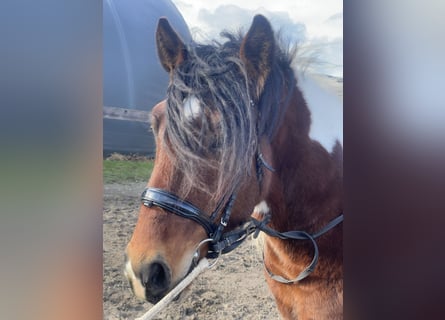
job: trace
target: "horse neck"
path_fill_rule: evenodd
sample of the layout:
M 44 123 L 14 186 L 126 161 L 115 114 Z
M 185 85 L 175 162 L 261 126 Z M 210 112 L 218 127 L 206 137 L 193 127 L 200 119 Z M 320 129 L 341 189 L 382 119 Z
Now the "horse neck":
M 271 151 L 274 161 L 275 173 L 269 172 L 270 178 L 266 199 L 271 211 L 271 225 L 279 231 L 302 230 L 311 233 L 317 232 L 332 219 L 342 213 L 342 176 L 341 151 L 340 145 L 336 146 L 332 154 L 328 153 L 318 142 L 313 141 L 309 138 L 310 114 L 302 94 L 297 88 L 293 93 L 280 126 L 270 144 Z

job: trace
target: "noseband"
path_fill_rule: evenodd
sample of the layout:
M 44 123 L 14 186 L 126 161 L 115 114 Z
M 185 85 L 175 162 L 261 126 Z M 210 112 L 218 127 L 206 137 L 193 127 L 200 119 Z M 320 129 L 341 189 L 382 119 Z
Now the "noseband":
M 229 197 L 222 210 L 221 218 L 219 223 L 215 223 L 216 218 L 221 210 L 222 202 L 220 202 L 214 212 L 210 215 L 208 215 L 192 204 L 165 190 L 154 188 L 146 188 L 141 195 L 141 200 L 143 205 L 150 208 L 154 206 L 175 214 L 183 218 L 189 219 L 194 221 L 203 227 L 206 232 L 209 239 L 211 239 L 206 257 L 211 258 L 215 258 L 220 255 L 231 251 L 237 247 L 253 230 L 247 233 L 245 228 L 243 231 L 222 233 L 224 229 L 227 225 L 231 214 L 231 210 L 236 196 L 233 194 Z
M 175 195 L 167 191 L 156 188 L 146 188 L 143 192 L 141 196 L 142 203 L 148 208 L 155 206 L 163 209 L 169 212 L 171 212 L 181 217 L 193 220 L 202 226 L 206 231 L 208 235 L 212 234 L 216 231 L 216 226 L 210 218 L 206 216 L 203 212 L 192 204 L 186 201 L 180 199 Z

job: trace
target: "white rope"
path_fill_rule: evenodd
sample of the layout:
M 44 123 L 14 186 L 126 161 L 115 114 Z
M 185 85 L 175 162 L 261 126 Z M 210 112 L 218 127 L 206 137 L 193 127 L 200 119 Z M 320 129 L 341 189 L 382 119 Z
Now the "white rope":
M 152 319 L 171 302 L 172 302 L 174 298 L 192 282 L 198 275 L 204 271 L 209 268 L 209 263 L 207 259 L 203 258 L 198 264 L 182 281 L 178 283 L 176 287 L 171 290 L 166 296 L 157 303 L 148 311 L 141 317 L 134 319 L 137 320 L 148 320 Z

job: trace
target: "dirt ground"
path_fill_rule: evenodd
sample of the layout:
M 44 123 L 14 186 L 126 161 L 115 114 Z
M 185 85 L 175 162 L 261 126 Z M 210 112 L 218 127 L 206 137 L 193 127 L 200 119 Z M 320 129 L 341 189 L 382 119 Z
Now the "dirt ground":
M 249 239 L 234 251 L 222 257 L 216 266 L 202 274 L 181 294 L 180 298 L 159 314 L 156 319 L 185 319 L 189 320 L 206 319 L 218 319 L 269 320 L 280 319 L 272 296 L 268 289 L 265 281 L 261 259 L 255 244 L 254 240 Z M 136 222 L 139 205 L 139 195 L 147 183 L 128 183 L 124 184 L 104 184 L 103 240 L 103 303 L 104 319 L 110 320 L 121 319 L 132 319 L 142 316 L 152 305 L 147 302 L 142 302 L 135 298 L 126 279 L 123 274 L 125 247 L 129 240 Z

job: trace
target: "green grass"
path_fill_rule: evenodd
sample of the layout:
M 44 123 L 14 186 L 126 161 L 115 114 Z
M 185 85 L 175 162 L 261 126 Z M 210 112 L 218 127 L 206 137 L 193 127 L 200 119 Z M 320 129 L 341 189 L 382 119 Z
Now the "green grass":
M 152 171 L 153 167 L 153 160 L 116 160 L 105 159 L 103 162 L 103 183 L 111 183 L 134 182 L 139 182 L 148 181 Z

